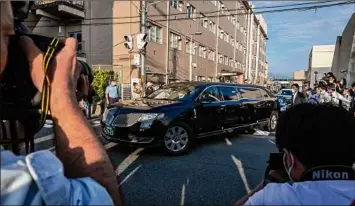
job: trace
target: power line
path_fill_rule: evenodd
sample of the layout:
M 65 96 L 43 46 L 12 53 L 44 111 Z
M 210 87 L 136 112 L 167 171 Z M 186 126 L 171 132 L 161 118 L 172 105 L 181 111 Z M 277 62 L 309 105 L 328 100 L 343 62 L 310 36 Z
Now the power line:
M 261 9 L 276 8 L 281 8 L 294 6 L 298 6 L 314 4 L 317 5 L 325 3 L 333 2 L 336 0 L 326 0 L 324 1 L 320 1 L 303 3 L 291 4 L 284 5 L 266 6 L 261 7 L 253 8 L 253 10 Z M 105 20 L 110 19 L 108 20 L 115 19 L 127 19 L 138 18 L 141 16 L 124 16 L 122 17 L 98 17 L 94 18 L 78 19 L 70 19 L 70 21 L 77 21 L 96 20 Z M 148 15 L 148 17 L 162 17 L 171 16 L 186 15 L 186 12 L 178 12 L 180 13 L 175 13 L 167 15 L 156 14 L 154 15 Z M 213 11 L 200 11 L 198 12 L 204 14 L 208 14 L 217 13 L 221 11 L 222 10 L 217 10 Z M 244 8 L 241 8 L 237 9 L 228 9 L 225 11 L 241 11 L 246 9 Z M 31 21 L 23 21 L 25 22 L 39 22 L 34 20 Z M 49 19 L 50 20 L 40 20 L 43 21 L 54 21 Z M 137 5 L 134 4 L 134 6 L 138 9 Z M 238 15 L 236 14 L 230 14 L 233 15 Z
M 295 11 L 297 10 L 302 11 L 306 11 L 312 9 L 324 8 L 338 6 L 346 5 L 355 3 L 355 1 L 353 0 L 351 1 L 343 2 L 339 3 L 322 5 L 305 7 L 300 7 L 283 9 L 275 10 L 263 10 L 265 11 L 254 12 L 254 14 L 274 13 L 290 11 Z M 124 22 L 110 22 L 102 23 L 104 22 L 94 23 L 73 23 L 66 25 L 69 26 L 90 26 L 97 25 L 95 26 L 106 25 L 110 25 L 131 24 L 138 23 L 141 21 L 128 21 Z M 247 15 L 250 13 L 240 13 L 236 14 L 217 15 L 209 16 L 191 18 L 189 17 L 170 19 L 169 21 L 179 21 L 184 20 L 199 19 L 209 17 L 209 18 L 218 17 L 226 17 L 236 15 Z M 53 24 L 51 25 L 37 25 L 33 26 L 27 25 L 27 27 L 34 27 L 38 28 L 49 27 L 56 27 L 60 25 L 61 24 Z M 168 20 L 164 19 L 150 19 L 151 21 L 156 22 L 164 22 Z

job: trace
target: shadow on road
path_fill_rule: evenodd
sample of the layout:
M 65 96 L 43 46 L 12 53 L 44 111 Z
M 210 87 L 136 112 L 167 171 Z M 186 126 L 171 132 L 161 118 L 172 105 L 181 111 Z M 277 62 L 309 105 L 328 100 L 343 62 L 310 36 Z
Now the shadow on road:
M 243 135 L 237 136 L 231 134 L 208 138 L 198 141 L 197 146 L 193 148 L 186 154 L 182 156 L 167 156 L 161 148 L 147 149 L 132 155 L 136 149 L 121 146 L 110 149 L 109 153 L 115 167 L 120 169 L 120 177 L 125 197 L 126 205 L 232 205 L 249 191 L 259 184 L 263 177 L 269 152 L 276 152 L 275 145 L 271 144 L 268 138 L 252 137 Z M 119 159 L 114 157 L 120 155 Z

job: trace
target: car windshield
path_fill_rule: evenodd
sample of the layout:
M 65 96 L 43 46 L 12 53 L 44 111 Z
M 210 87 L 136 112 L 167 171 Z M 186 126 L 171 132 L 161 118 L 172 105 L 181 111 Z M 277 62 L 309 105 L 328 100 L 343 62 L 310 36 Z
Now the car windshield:
M 182 84 L 171 84 L 173 85 L 168 85 L 162 88 L 157 90 L 151 94 L 147 97 L 148 99 L 165 100 L 181 100 L 186 99 L 195 91 L 195 87 L 190 85 Z
M 292 95 L 292 91 L 290 90 L 282 90 L 281 95 Z

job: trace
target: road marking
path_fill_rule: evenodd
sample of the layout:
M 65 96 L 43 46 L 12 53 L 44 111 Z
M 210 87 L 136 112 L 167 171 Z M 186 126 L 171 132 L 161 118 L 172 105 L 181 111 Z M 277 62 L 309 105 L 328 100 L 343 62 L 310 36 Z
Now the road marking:
M 54 134 L 49 134 L 51 135 L 42 136 L 44 137 L 35 138 L 34 143 L 35 141 L 35 145 L 36 144 L 46 141 L 53 139 L 54 139 Z
M 180 206 L 184 206 L 185 199 L 185 195 L 186 187 L 184 183 L 182 186 L 181 195 L 181 197 Z
M 124 160 L 116 169 L 115 172 L 117 176 L 121 174 L 140 156 L 139 153 L 144 150 L 144 148 L 140 148 L 138 149 L 133 152 L 125 159 Z
M 243 182 L 245 188 L 248 194 L 251 191 L 247 180 L 246 177 L 243 166 L 242 167 L 242 162 L 233 155 L 231 155 L 232 159 L 236 165 L 238 169 L 239 173 L 240 176 Z
M 225 138 L 226 144 L 229 146 L 233 145 L 232 144 L 232 142 L 227 138 Z
M 104 146 L 105 149 L 107 150 L 117 145 L 117 143 L 111 142 L 105 145 Z
M 123 179 L 120 183 L 120 185 L 123 185 L 138 169 L 141 169 L 139 168 L 143 165 L 142 164 L 137 167 Z
M 268 141 L 273 144 L 275 144 L 275 142 L 269 139 Z

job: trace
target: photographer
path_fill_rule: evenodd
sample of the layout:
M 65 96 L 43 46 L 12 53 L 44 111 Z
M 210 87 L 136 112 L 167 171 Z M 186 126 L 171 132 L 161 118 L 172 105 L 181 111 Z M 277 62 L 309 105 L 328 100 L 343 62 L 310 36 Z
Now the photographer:
M 355 199 L 355 186 L 354 173 L 352 166 L 355 160 L 355 140 L 354 136 L 355 130 L 355 119 L 343 108 L 330 105 L 301 104 L 290 108 L 280 118 L 277 125 L 276 136 L 276 143 L 278 148 L 283 154 L 283 163 L 278 163 L 284 166 L 285 170 L 271 170 L 263 182 L 251 193 L 236 203 L 238 205 L 344 205 L 350 205 Z M 324 129 L 324 122 L 331 122 L 331 129 Z
M 80 111 L 76 97 L 77 82 L 80 77 L 80 71 L 76 66 L 76 40 L 71 37 L 62 42 L 66 45 L 55 57 L 48 70 L 48 79 L 50 83 L 50 105 L 51 113 L 55 126 L 56 156 L 49 151 L 38 151 L 25 156 L 17 156 L 1 147 L 1 205 L 103 205 L 122 204 L 116 177 L 109 158 L 90 125 Z M 26 54 L 30 69 L 31 78 L 37 89 L 41 92 L 45 75 L 42 69 L 43 55 L 30 38 L 22 36 L 20 41 L 21 47 Z M 0 37 L 1 54 L 0 71 L 0 78 L 7 63 L 9 36 L 14 34 L 13 16 L 10 2 L 0 2 L 1 14 Z M 0 126 L 0 136 L 4 136 L 4 132 Z M 81 84 L 83 89 L 87 88 L 88 84 Z M 16 68 L 6 68 L 15 70 Z

